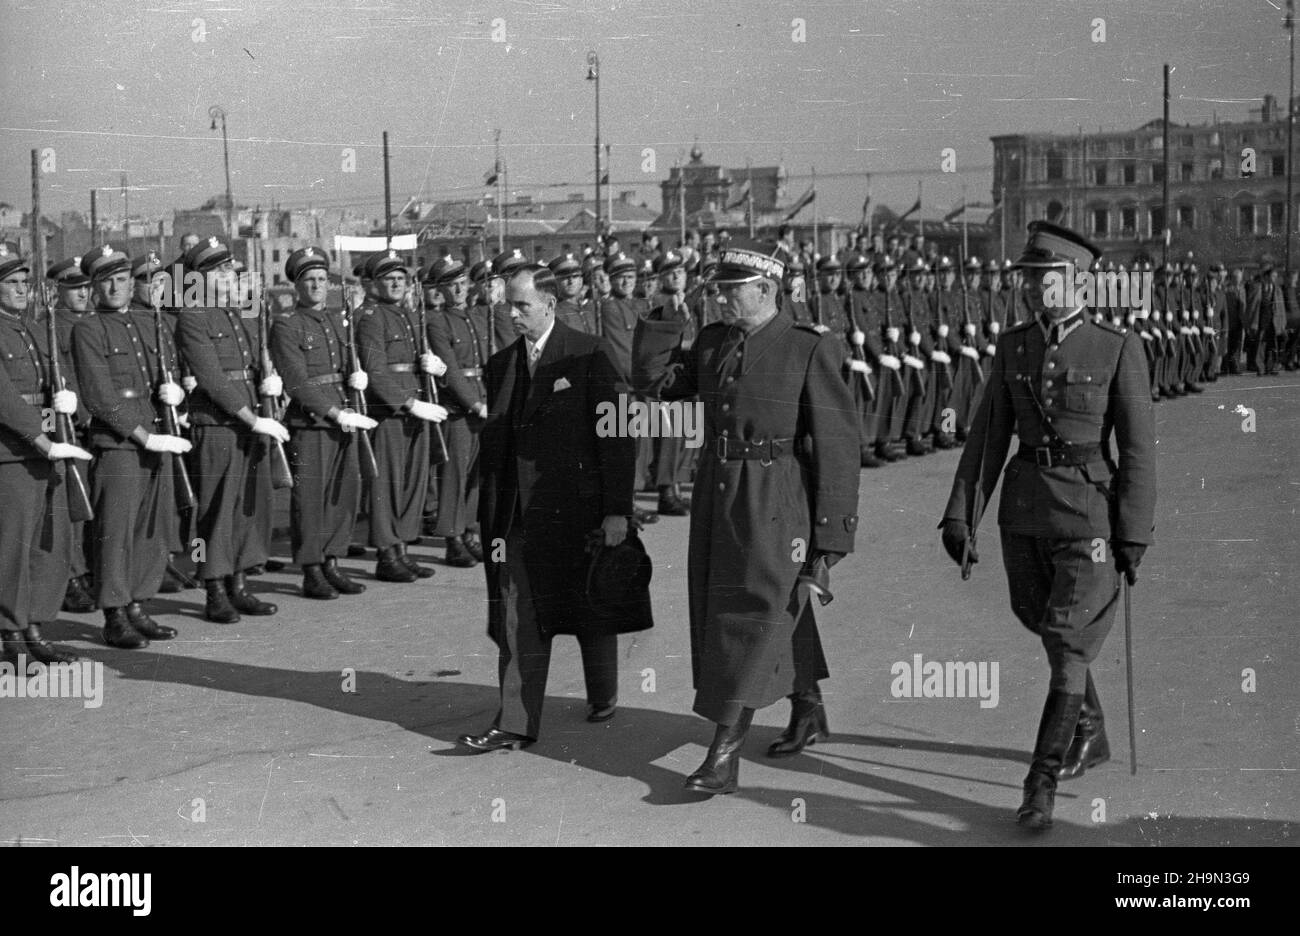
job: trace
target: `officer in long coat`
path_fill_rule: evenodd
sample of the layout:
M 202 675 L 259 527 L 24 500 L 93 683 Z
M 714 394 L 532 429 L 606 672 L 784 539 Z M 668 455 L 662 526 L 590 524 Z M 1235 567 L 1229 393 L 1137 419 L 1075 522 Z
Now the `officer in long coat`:
M 1144 352 L 1137 335 L 1091 319 L 1083 308 L 1050 307 L 1044 303 L 1044 285 L 1051 274 L 1073 281 L 1076 269 L 1086 269 L 1101 252 L 1071 230 L 1041 220 L 1030 224 L 1030 238 L 1018 264 L 1032 274 L 1025 296 L 1036 309 L 1035 319 L 1005 331 L 998 340 L 990 375 L 959 465 L 942 524 L 944 549 L 961 565 L 976 561 L 973 534 L 984 505 L 995 488 L 1014 435 L 1020 446 L 1006 468 L 998 518 L 1013 610 L 1020 622 L 1041 638 L 1052 674 L 1017 821 L 1038 830 L 1051 824 L 1057 781 L 1074 777 L 1109 757 L 1100 704 L 1089 669 L 1111 627 L 1120 595 L 1120 574 L 1133 584 L 1142 555 L 1152 542 L 1155 499 L 1155 437 Z M 1098 539 L 1105 543 L 1105 561 L 1097 561 Z M 1112 433 L 1119 451 L 1117 460 L 1109 448 Z
M 793 703 L 791 724 L 771 754 L 794 753 L 827 733 L 817 683 L 829 675 L 810 604 L 811 593 L 829 599 L 829 567 L 852 550 L 857 523 L 860 430 L 852 396 L 842 375 L 843 353 L 838 338 L 777 314 L 784 266 L 757 245 L 724 247 L 714 278 L 721 288 L 723 322 L 704 327 L 688 352 L 680 349 L 683 322 L 646 320 L 637 325 L 632 383 L 650 396 L 668 400 L 699 398 L 703 406 L 705 448 L 698 469 L 689 541 L 688 578 L 695 712 L 718 725 L 705 763 L 687 781 L 687 789 L 711 794 L 733 792 L 737 787 L 739 753 L 754 711 L 788 695 Z

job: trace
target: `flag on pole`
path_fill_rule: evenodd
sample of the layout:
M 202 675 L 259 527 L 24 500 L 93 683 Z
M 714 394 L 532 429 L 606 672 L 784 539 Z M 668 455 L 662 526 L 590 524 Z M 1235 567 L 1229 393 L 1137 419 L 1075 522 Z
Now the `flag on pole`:
M 815 187 L 811 187 L 798 199 L 785 216 L 784 220 L 788 222 L 794 219 L 802 209 L 813 202 L 816 196 Z
M 751 182 L 747 180 L 743 185 L 735 198 L 725 206 L 726 210 L 732 210 L 746 203 L 751 191 Z
M 942 218 L 946 222 L 950 222 L 961 216 L 966 211 L 966 204 L 963 197 L 963 200 Z
M 916 202 L 903 213 L 894 220 L 895 225 L 896 224 L 906 219 L 910 216 L 920 211 L 921 207 L 921 200 L 918 195 Z
M 500 172 L 500 166 L 497 162 L 492 169 L 487 171 L 484 176 L 484 184 L 488 186 L 495 185 L 498 179 Z

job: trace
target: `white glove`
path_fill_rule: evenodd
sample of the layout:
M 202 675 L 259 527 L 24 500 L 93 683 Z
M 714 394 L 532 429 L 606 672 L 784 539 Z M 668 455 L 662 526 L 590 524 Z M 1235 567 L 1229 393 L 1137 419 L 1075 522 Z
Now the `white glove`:
M 178 436 L 151 433 L 147 435 L 145 446 L 146 451 L 176 454 L 183 454 L 189 452 L 192 448 L 192 444 L 187 440 Z
M 935 351 L 931 353 L 931 360 L 943 364 L 951 364 L 951 357 L 945 352 L 941 351 Z
M 857 359 L 852 359 L 849 363 L 849 370 L 865 374 L 870 374 L 869 367 L 865 361 Z
M 979 361 L 979 351 L 973 347 L 967 346 L 963 346 L 960 350 L 961 354 L 977 362 Z
M 909 342 L 914 346 L 919 346 L 921 342 L 921 335 L 918 331 L 914 330 L 909 333 Z
M 68 415 L 76 413 L 78 401 L 77 396 L 73 391 L 64 389 L 56 392 L 53 396 L 53 408 L 57 414 Z
M 860 330 L 855 329 L 851 334 L 850 337 L 852 344 L 858 347 L 862 347 L 865 343 L 865 334 Z
M 812 326 L 819 335 L 824 334 L 830 331 L 830 327 L 823 324 L 815 324 Z M 689 350 L 690 344 L 687 342 L 683 341 L 683 350 Z
M 1149 332 L 1141 332 L 1141 338 L 1148 341 L 1154 340 L 1154 336 Z
M 47 456 L 48 460 L 75 459 L 86 461 L 92 460 L 91 453 L 72 443 L 52 442 Z
M 283 443 L 287 443 L 289 439 L 289 432 L 279 421 L 266 417 L 257 417 L 251 427 L 253 433 L 272 437 Z
M 890 327 L 886 329 L 886 336 L 888 341 L 895 342 L 899 340 L 900 330 L 896 327 Z
M 897 370 L 901 367 L 901 363 L 898 357 L 887 354 L 879 355 L 878 361 L 880 364 L 892 370 Z
M 186 375 L 182 377 L 181 385 L 186 392 L 193 392 L 198 386 L 197 378 L 192 375 Z
M 964 325 L 964 331 L 967 336 L 975 337 L 977 330 L 975 323 L 968 323 Z
M 363 391 L 367 389 L 368 385 L 368 376 L 366 372 L 358 370 L 350 374 L 347 381 L 349 387 L 354 390 Z
M 472 408 L 473 413 L 480 418 L 486 419 L 488 415 L 488 411 L 486 405 L 481 402 L 477 402 Z
M 270 397 L 279 397 L 283 392 L 283 383 L 281 377 L 277 374 L 272 374 L 263 379 L 259 384 L 258 389 L 260 395 Z
M 177 422 L 180 427 L 185 428 L 190 428 L 189 416 L 188 413 L 180 412 L 177 415 Z
M 940 324 L 938 327 L 938 333 L 939 337 L 944 338 L 948 336 L 950 330 L 948 324 Z
M 429 402 L 416 400 L 410 404 L 410 413 L 419 419 L 437 423 L 443 422 L 448 416 L 448 410 L 440 405 Z
M 421 356 L 420 362 L 423 372 L 437 377 L 445 375 L 447 371 L 447 365 L 435 354 L 431 351 L 426 351 Z
M 1190 327 L 1190 333 L 1193 335 L 1201 335 L 1201 329 L 1197 326 L 1194 325 Z
M 906 365 L 919 370 L 924 369 L 925 364 L 921 359 L 911 355 L 903 355 L 903 361 Z
M 157 398 L 166 406 L 178 406 L 183 402 L 185 394 L 181 387 L 174 383 L 164 383 L 159 386 L 157 393 Z
M 992 320 L 989 324 L 989 329 L 992 335 L 997 335 L 1000 331 L 1000 323 Z
M 344 409 L 338 413 L 336 420 L 341 428 L 348 432 L 358 429 L 368 430 L 373 429 L 377 426 L 377 422 L 367 416 L 362 415 L 350 409 Z
M 991 357 L 995 355 L 996 349 L 994 344 L 991 343 L 985 346 L 984 353 Z

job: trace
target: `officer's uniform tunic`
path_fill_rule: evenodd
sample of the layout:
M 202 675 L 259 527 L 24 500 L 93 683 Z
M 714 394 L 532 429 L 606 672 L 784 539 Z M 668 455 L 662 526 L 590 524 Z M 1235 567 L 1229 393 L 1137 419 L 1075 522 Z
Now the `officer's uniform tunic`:
M 470 309 L 445 309 L 442 314 L 432 316 L 427 323 L 431 349 L 448 367 L 447 373 L 440 379 L 447 389 L 440 402 L 449 410 L 448 419 L 443 423 L 449 460 L 441 468 L 439 491 L 440 508 L 436 536 L 459 536 L 478 529 L 479 468 L 480 436 L 485 421 L 472 412 L 476 403 L 487 404 L 483 368 L 488 358 L 487 308 L 476 306 Z

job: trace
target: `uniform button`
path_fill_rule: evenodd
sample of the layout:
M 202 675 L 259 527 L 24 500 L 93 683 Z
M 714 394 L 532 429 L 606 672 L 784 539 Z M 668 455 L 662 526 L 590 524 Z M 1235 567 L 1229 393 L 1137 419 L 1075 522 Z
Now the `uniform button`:
M 729 430 L 725 429 L 723 430 L 722 430 L 720 434 L 725 437 L 729 435 Z
M 729 404 L 723 403 L 720 408 L 722 412 L 727 412 L 730 408 Z
M 828 524 L 828 517 L 822 517 L 818 519 L 817 524 L 819 526 L 823 526 Z
M 734 383 L 735 379 L 734 376 L 729 376 L 726 381 L 728 384 L 733 383 Z
M 719 484 L 719 490 L 721 491 L 725 491 L 727 487 L 725 482 L 723 482 Z
M 1048 351 L 1053 351 L 1057 350 L 1059 346 L 1056 343 L 1049 345 Z
M 1045 399 L 1044 404 L 1046 406 L 1051 406 L 1053 403 L 1053 398 L 1049 397 Z
M 1044 435 L 1042 438 L 1042 443 L 1047 444 L 1051 442 L 1051 435 Z
M 1056 363 L 1052 362 L 1048 362 L 1046 366 L 1047 366 L 1048 369 L 1054 369 Z

